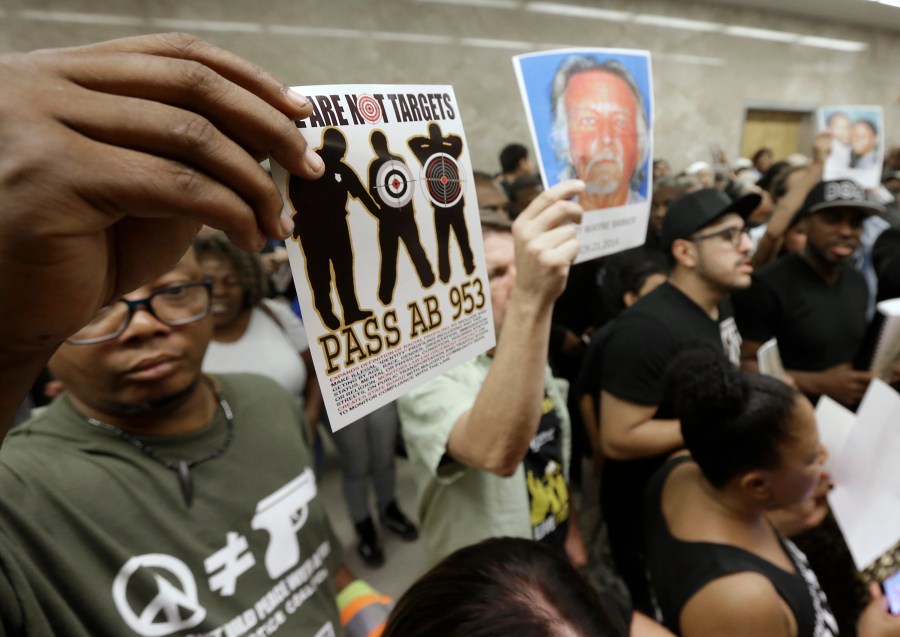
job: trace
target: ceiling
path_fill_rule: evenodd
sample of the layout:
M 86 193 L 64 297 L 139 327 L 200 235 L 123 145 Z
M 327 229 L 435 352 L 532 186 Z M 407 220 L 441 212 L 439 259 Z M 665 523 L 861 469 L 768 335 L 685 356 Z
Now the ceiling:
M 785 14 L 799 16 L 806 18 L 816 18 L 856 25 L 896 31 L 900 31 L 900 7 L 883 4 L 867 0 L 702 0 L 707 3 L 739 7 L 748 7 L 776 14 Z

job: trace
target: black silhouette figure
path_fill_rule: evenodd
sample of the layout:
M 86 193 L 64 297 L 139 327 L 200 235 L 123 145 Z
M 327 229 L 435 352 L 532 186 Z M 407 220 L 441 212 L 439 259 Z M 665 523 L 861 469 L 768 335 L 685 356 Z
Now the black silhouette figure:
M 342 161 L 347 149 L 346 137 L 337 129 L 329 128 L 324 132 L 322 146 L 316 150 L 326 166 L 324 174 L 319 180 L 306 180 L 291 174 L 288 185 L 288 197 L 294 209 L 294 238 L 298 239 L 305 256 L 307 275 L 312 289 L 314 305 L 323 324 L 333 331 L 342 325 L 332 309 L 331 293 L 333 269 L 335 287 L 342 307 L 343 325 L 349 325 L 372 316 L 372 311 L 360 308 L 356 293 L 353 262 L 354 257 L 347 217 L 348 196 L 358 199 L 374 217 L 380 218 L 382 212 L 369 194 L 352 168 Z
M 384 132 L 376 130 L 370 135 L 370 143 L 377 157 L 370 162 L 368 174 L 369 192 L 382 208 L 378 226 L 378 237 L 381 257 L 378 296 L 382 304 L 389 305 L 392 301 L 396 283 L 399 242 L 403 241 L 423 288 L 429 288 L 436 280 L 429 260 L 421 242 L 412 204 L 413 184 L 403 158 L 390 152 Z
M 460 249 L 466 274 L 472 274 L 475 268 L 474 258 L 469 241 L 469 235 L 464 216 L 465 197 L 460 197 L 456 202 L 444 207 L 432 201 L 435 214 L 435 224 L 438 252 L 438 271 L 440 280 L 446 284 L 450 279 L 451 272 L 449 252 L 450 229 L 454 232 Z M 433 122 L 429 124 L 429 136 L 414 137 L 409 140 L 408 145 L 424 168 L 431 157 L 439 153 L 443 153 L 458 160 L 462 151 L 462 140 L 460 136 L 452 135 L 443 136 L 438 124 Z M 425 179 L 434 182 L 428 186 L 430 192 L 440 191 L 442 187 L 462 187 L 461 177 L 456 173 L 454 165 L 450 179 L 440 168 L 440 163 L 432 175 L 425 175 Z

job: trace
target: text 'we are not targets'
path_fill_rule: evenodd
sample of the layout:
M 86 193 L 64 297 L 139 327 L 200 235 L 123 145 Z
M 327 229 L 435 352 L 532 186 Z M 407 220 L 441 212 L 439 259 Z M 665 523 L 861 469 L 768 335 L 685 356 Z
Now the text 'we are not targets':
M 384 94 L 377 93 L 359 95 L 345 94 L 319 95 L 309 96 L 314 111 L 309 118 L 295 122 L 299 128 L 317 128 L 329 126 L 342 126 L 404 122 L 415 122 L 449 120 L 456 119 L 456 113 L 451 96 L 446 93 L 398 93 Z

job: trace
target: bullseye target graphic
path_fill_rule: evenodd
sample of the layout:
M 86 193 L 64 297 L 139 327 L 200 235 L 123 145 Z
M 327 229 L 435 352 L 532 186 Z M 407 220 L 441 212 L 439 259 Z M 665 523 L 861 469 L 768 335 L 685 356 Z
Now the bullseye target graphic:
M 367 94 L 362 94 L 357 100 L 357 108 L 365 120 L 371 124 L 380 123 L 382 120 L 382 113 L 380 105 L 376 99 L 372 96 Z
M 453 157 L 444 153 L 437 153 L 428 158 L 423 168 L 423 177 L 422 181 L 425 193 L 435 206 L 448 208 L 454 206 L 462 199 L 465 189 L 465 183 L 460 165 Z
M 389 161 L 380 167 L 376 175 L 376 191 L 382 202 L 391 207 L 401 208 L 409 203 L 413 196 L 412 176 L 407 166 L 401 162 Z

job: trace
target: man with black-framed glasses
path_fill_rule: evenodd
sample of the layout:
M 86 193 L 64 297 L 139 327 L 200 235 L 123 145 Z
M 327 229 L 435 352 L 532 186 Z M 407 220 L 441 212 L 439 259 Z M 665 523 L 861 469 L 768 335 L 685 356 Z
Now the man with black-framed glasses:
M 337 600 L 351 608 L 347 635 L 367 634 L 387 616 L 385 600 L 343 566 L 342 549 L 330 526 L 316 485 L 303 417 L 293 397 L 270 379 L 248 374 L 202 375 L 201 364 L 212 333 L 210 281 L 205 279 L 192 253 L 188 253 L 173 269 L 103 308 L 59 349 L 48 364 L 67 391 L 37 417 L 13 430 L 0 452 L 0 634 L 81 636 L 271 634 L 331 636 L 344 634 Z
M 678 350 L 693 343 L 711 343 L 722 347 L 736 365 L 739 361 L 740 340 L 727 299 L 732 292 L 750 286 L 752 244 L 745 230 L 745 219 L 759 205 L 760 195 L 750 194 L 733 202 L 717 189 L 703 189 L 672 202 L 662 224 L 661 241 L 671 266 L 670 279 L 623 313 L 612 330 L 606 346 L 601 382 L 600 411 L 600 439 L 606 461 L 601 482 L 601 501 L 615 563 L 630 591 L 635 608 L 651 614 L 653 610 L 644 568 L 641 518 L 644 486 L 666 456 L 683 447 L 679 421 L 674 416 L 674 407 L 666 395 L 664 379 L 668 363 Z

